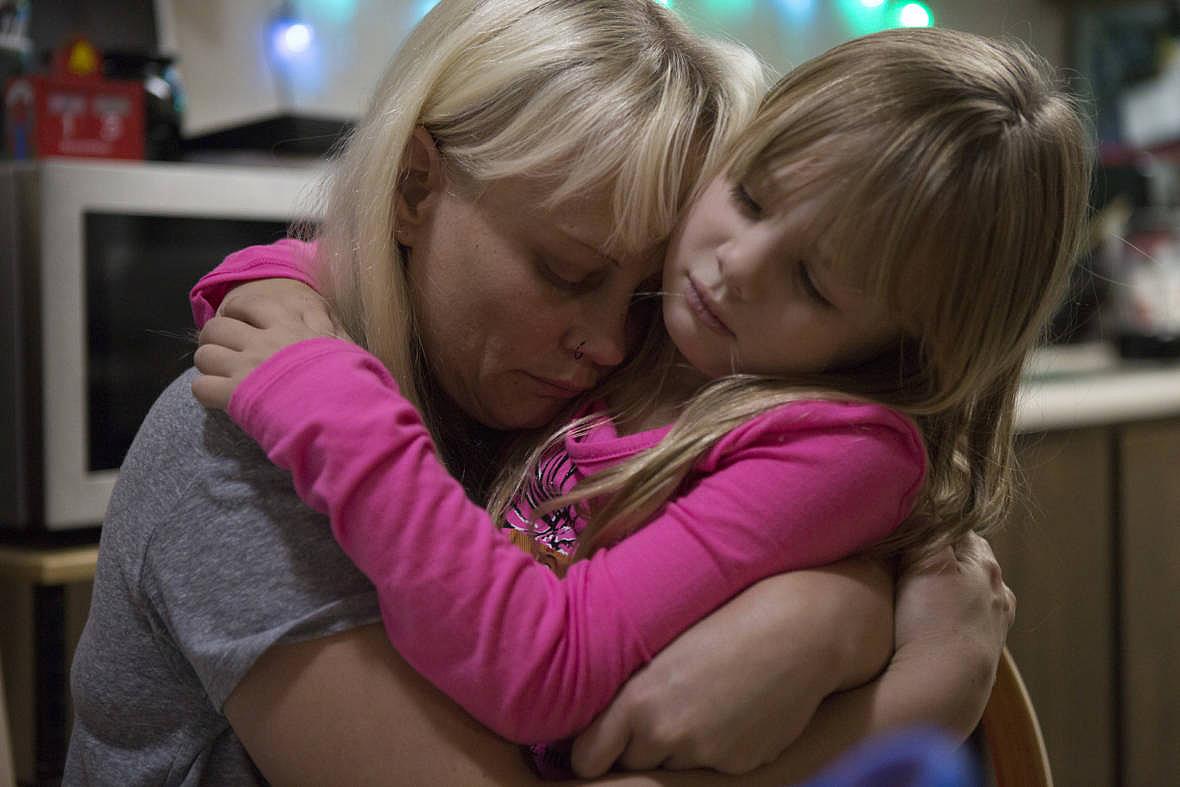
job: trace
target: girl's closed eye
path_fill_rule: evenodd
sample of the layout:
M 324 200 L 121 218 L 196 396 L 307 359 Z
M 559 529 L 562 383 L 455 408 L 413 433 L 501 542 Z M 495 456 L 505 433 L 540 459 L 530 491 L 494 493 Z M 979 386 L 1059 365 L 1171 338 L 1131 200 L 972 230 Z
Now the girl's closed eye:
M 731 196 L 734 202 L 739 208 L 743 214 L 752 219 L 758 219 L 762 217 L 763 213 L 762 206 L 751 196 L 749 192 L 743 184 L 739 182 L 733 185 L 731 189 Z
M 826 309 L 835 309 L 834 305 L 824 296 L 815 283 L 806 261 L 800 260 L 797 264 L 800 280 L 805 292 L 816 304 Z

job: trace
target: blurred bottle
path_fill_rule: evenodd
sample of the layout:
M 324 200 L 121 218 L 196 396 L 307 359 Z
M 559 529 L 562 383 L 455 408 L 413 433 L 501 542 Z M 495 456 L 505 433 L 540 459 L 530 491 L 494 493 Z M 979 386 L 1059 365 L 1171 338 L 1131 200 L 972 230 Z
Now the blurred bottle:
M 1135 213 L 1129 226 L 1113 294 L 1114 298 L 1117 330 L 1117 344 L 1121 355 L 1130 358 L 1180 358 L 1180 167 L 1150 157 L 1145 164 L 1149 188 L 1149 206 Z
M 178 160 L 182 155 L 181 123 L 184 107 L 184 94 L 182 81 L 172 58 L 166 56 L 124 51 L 105 51 L 103 55 L 103 75 L 110 79 L 141 81 L 145 92 L 145 158 L 152 160 Z
M 26 37 L 28 16 L 28 3 L 11 0 L 0 0 L 0 97 L 4 96 L 9 79 L 28 72 L 32 50 L 32 42 Z M 0 155 L 3 155 L 5 134 L 5 118 L 8 108 L 0 100 Z

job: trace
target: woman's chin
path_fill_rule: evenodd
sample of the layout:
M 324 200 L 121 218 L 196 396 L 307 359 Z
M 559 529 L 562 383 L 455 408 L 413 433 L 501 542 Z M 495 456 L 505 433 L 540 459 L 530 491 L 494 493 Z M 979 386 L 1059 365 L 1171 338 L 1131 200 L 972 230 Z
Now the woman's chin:
M 512 406 L 499 408 L 485 413 L 481 421 L 488 427 L 503 431 L 512 431 L 537 429 L 550 424 L 563 409 L 565 402 L 554 400 L 542 400 L 534 402 L 514 402 Z

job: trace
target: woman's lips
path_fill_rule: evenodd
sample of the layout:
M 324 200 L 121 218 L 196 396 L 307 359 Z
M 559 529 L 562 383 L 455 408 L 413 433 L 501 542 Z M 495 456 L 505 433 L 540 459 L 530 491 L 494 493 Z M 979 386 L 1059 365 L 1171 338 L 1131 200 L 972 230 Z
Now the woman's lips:
M 527 376 L 537 384 L 542 396 L 566 399 L 572 399 L 590 390 L 593 386 L 580 385 L 570 382 L 552 378 L 542 377 L 525 372 Z
M 686 298 L 690 308 L 703 324 L 715 332 L 727 338 L 733 338 L 735 335 L 713 310 L 707 298 L 690 275 L 687 276 L 688 284 Z

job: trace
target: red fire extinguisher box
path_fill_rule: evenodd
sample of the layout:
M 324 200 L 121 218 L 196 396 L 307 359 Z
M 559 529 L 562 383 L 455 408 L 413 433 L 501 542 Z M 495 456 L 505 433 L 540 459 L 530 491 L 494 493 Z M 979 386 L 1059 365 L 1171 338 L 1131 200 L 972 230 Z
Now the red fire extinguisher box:
M 99 55 L 92 47 L 79 51 L 78 47 L 90 47 L 86 42 L 74 42 L 57 60 L 52 73 L 16 77 L 8 81 L 5 92 L 5 110 L 6 150 L 12 158 L 25 159 L 55 156 L 124 159 L 143 159 L 145 146 L 145 129 L 143 87 L 137 82 L 108 80 L 99 75 L 97 67 Z M 78 68 L 78 62 L 94 65 L 89 68 Z

